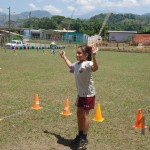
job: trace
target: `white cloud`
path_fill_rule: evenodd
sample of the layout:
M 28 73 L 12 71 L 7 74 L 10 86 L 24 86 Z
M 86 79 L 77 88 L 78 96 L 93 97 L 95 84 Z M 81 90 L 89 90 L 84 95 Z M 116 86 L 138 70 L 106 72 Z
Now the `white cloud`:
M 56 5 L 50 3 L 50 4 L 42 6 L 42 1 L 44 0 L 36 0 L 36 2 L 40 2 L 35 4 L 31 3 L 29 5 L 32 10 L 39 10 L 37 9 L 45 10 L 49 12 L 54 15 L 62 15 L 63 12 L 68 13 L 67 10 L 71 12 L 75 11 L 76 14 L 84 14 L 94 10 L 112 10 L 110 11 L 116 10 L 114 11 L 123 10 L 140 9 L 140 8 L 142 9 L 145 7 L 150 7 L 150 0 L 61 0 L 59 1 L 60 3 L 56 2 Z M 61 6 L 61 2 L 63 2 L 62 6 Z M 40 3 L 41 3 L 41 5 L 37 5 Z M 56 1 L 58 0 L 54 0 Z M 64 7 L 65 5 L 65 9 Z
M 104 7 L 111 7 L 115 8 L 122 7 L 122 8 L 129 7 L 133 7 L 138 6 L 138 4 L 136 0 L 122 0 L 118 2 L 112 2 L 108 0 L 105 4 L 104 2 Z
M 97 2 L 101 1 L 103 7 L 107 7 L 118 8 L 133 8 L 142 6 L 146 5 L 145 6 L 149 4 L 150 4 L 150 0 L 114 0 L 116 1 L 108 0 L 104 1 L 106 0 L 97 0 Z
M 95 9 L 95 6 L 93 5 L 85 5 L 84 8 L 85 11 L 90 11 Z
M 102 8 L 102 7 L 107 9 L 108 8 L 127 8 L 144 6 L 145 4 L 145 6 L 150 5 L 150 0 L 77 0 L 76 3 L 77 3 L 79 8 L 81 7 L 84 11 L 89 10 L 89 11 L 95 9 L 96 7 L 98 8 Z
M 0 8 L 0 12 L 4 11 L 2 10 L 4 9 Z
M 32 3 L 30 3 L 29 6 L 30 6 L 32 10 L 39 10 L 41 8 L 39 8 Z
M 86 12 L 91 11 L 95 9 L 95 5 L 93 4 L 95 4 L 94 1 L 95 0 L 90 1 L 92 0 L 76 0 L 77 8 L 79 11 Z
M 43 9 L 44 10 L 48 11 L 49 12 L 53 15 L 60 15 L 61 14 L 61 10 L 60 10 L 55 7 L 51 5 L 46 5 L 48 6 L 44 6 Z
M 150 0 L 143 0 L 142 3 L 144 3 L 146 5 L 150 5 Z
M 61 10 L 57 9 L 55 6 L 52 5 L 47 5 L 40 8 L 40 7 L 37 7 L 36 5 L 33 4 L 33 3 L 30 3 L 29 6 L 30 6 L 31 10 L 44 10 L 50 12 L 52 15 L 60 15 L 61 14 Z M 38 0 L 39 1 L 39 0 Z M 40 1 L 41 1 L 41 0 Z
M 70 11 L 76 10 L 75 9 L 75 7 L 71 6 L 69 6 L 66 8 Z

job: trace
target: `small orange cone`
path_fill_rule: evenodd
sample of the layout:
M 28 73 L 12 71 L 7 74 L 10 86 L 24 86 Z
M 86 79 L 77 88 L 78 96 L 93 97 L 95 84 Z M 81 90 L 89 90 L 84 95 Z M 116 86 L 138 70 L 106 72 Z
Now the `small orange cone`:
M 34 99 L 34 103 L 32 109 L 38 110 L 43 108 L 41 106 L 40 108 L 39 102 L 39 98 L 38 94 L 36 94 Z
M 104 119 L 102 116 L 100 105 L 101 104 L 98 104 L 96 109 L 96 113 L 94 118 L 93 119 L 93 120 L 98 122 L 102 122 Z
M 67 98 L 64 105 L 64 109 L 62 113 L 59 113 L 66 116 L 71 115 L 69 105 L 69 100 Z
M 136 120 L 134 127 L 135 128 L 147 128 L 147 126 L 145 126 L 145 123 L 143 117 L 141 108 L 140 110 L 139 108 Z

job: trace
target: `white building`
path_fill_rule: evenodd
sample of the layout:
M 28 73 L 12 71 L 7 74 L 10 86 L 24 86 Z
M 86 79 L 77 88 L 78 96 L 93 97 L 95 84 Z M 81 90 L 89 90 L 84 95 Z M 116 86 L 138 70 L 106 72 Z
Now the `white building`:
M 136 34 L 138 32 L 136 31 L 108 31 L 109 34 L 108 39 L 111 43 L 111 41 L 120 42 L 127 42 L 128 40 L 128 42 L 132 39 L 132 35 Z
M 49 29 L 50 30 L 41 29 L 37 30 L 31 29 L 31 30 L 27 28 L 28 29 L 24 29 L 20 31 L 21 33 L 22 36 L 23 34 L 23 39 L 29 40 L 30 39 L 50 39 L 51 35 L 53 34 L 53 30 Z

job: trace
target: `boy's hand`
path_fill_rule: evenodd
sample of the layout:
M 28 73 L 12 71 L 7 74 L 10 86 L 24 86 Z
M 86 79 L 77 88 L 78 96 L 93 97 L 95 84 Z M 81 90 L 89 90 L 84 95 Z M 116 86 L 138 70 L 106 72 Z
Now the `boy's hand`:
M 65 53 L 62 49 L 60 52 L 60 55 L 63 59 L 65 57 Z
M 94 46 L 92 46 L 92 54 L 95 55 L 96 55 L 97 51 L 98 53 L 98 48 Z

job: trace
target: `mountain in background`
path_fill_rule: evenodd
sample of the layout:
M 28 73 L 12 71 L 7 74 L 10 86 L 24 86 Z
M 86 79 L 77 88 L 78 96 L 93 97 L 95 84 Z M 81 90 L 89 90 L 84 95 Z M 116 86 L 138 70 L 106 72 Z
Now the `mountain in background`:
M 83 19 L 88 19 L 98 14 L 102 13 L 103 12 L 93 11 L 82 15 L 74 15 L 73 17 L 74 19 L 78 18 Z
M 29 19 L 30 12 L 23 12 L 19 14 L 10 14 L 11 22 L 14 22 L 14 25 L 17 26 L 23 21 L 20 20 L 24 20 Z M 94 17 L 99 16 L 101 14 L 106 15 L 108 12 L 108 10 L 95 10 L 97 11 L 93 11 L 86 14 L 80 15 L 74 15 L 73 18 L 76 19 L 76 18 L 83 19 L 90 19 Z M 31 18 L 41 18 L 45 17 L 50 18 L 55 15 L 53 15 L 47 11 L 39 10 L 35 10 L 37 11 L 31 11 Z M 9 16 L 8 14 L 0 12 L 0 26 L 8 26 Z M 148 14 L 139 15 L 133 14 L 134 15 L 141 18 L 146 17 L 147 19 L 147 17 L 149 18 L 150 17 L 150 13 L 146 13 Z M 118 15 L 122 13 L 120 13 L 112 11 L 113 14 L 118 14 Z
M 80 15 L 74 15 L 73 17 L 74 19 L 78 18 L 83 19 L 89 19 L 94 16 L 97 15 L 102 14 L 106 14 L 110 12 L 115 14 L 119 14 L 119 12 L 111 11 L 108 12 L 108 10 L 94 10 L 96 11 L 92 11 L 86 14 Z M 41 10 L 34 10 L 36 11 L 31 11 L 31 19 L 32 18 L 41 18 L 46 17 L 50 18 L 55 15 L 53 15 L 47 11 Z M 23 12 L 19 14 L 10 14 L 11 16 L 11 20 L 15 21 L 19 19 L 23 19 L 24 20 L 29 18 L 29 14 L 30 12 Z M 0 21 L 8 21 L 9 17 L 9 15 L 5 13 L 1 12 L 0 13 Z M 139 15 L 142 16 L 149 17 L 150 15 L 150 13 L 146 13 L 148 14 Z M 121 12 L 120 14 L 122 14 Z
M 96 11 L 92 11 L 86 14 L 80 15 L 74 15 L 73 17 L 74 19 L 78 18 L 83 19 L 90 19 L 92 17 L 96 16 L 100 14 L 106 14 L 110 13 L 117 14 L 124 14 L 122 13 L 120 13 L 116 11 L 113 11 L 109 10 L 111 11 L 105 10 L 94 10 Z M 150 17 L 150 13 L 145 14 L 141 15 L 137 14 L 132 14 L 134 15 L 144 17 Z M 127 14 L 127 13 L 123 13 L 125 14 Z
M 115 11 L 101 10 L 94 10 L 96 11 L 92 11 L 88 13 L 81 15 L 74 15 L 73 18 L 75 19 L 76 18 L 85 19 L 89 19 L 94 16 L 97 15 L 102 14 L 106 14 L 111 12 L 112 13 L 119 13 Z
M 51 18 L 52 17 L 52 13 L 51 15 L 48 11 L 39 10 L 35 10 L 37 11 L 31 11 L 31 17 L 31 18 L 35 18 L 33 17 L 37 18 L 41 18 L 46 17 Z M 24 17 L 24 19 L 26 19 L 30 16 L 29 15 L 30 12 L 24 12 L 20 14 L 18 14 L 18 17 L 21 17 L 19 18 Z
M 141 16 L 150 17 L 150 13 L 145 13 L 147 14 L 144 14 Z
M 52 13 L 51 15 L 48 11 L 39 10 L 35 10 L 37 11 L 31 11 L 31 18 L 35 17 L 36 18 L 41 18 L 46 17 L 51 18 L 52 17 Z M 11 19 L 12 21 L 16 21 L 20 19 L 24 19 L 23 20 L 30 18 L 29 17 L 30 12 L 23 12 L 19 14 L 10 14 Z M 4 22 L 8 22 L 9 18 L 9 15 L 5 13 L 0 12 L 0 26 L 2 26 L 6 23 Z

